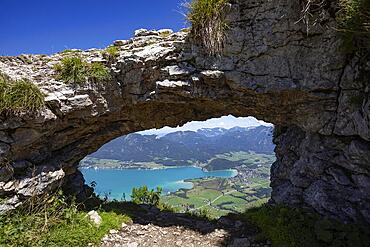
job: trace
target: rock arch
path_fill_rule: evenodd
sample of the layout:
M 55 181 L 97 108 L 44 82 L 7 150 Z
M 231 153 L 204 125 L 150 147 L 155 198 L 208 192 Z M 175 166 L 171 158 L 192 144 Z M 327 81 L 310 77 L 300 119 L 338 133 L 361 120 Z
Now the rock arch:
M 368 89 L 357 83 L 359 65 L 355 58 L 349 59 L 338 51 L 341 43 L 333 28 L 336 24 L 334 19 L 327 13 L 322 21 L 323 25 L 317 25 L 307 34 L 305 25 L 297 22 L 300 10 L 298 1 L 283 0 L 275 1 L 254 1 L 234 0 L 230 6 L 229 21 L 230 25 L 223 54 L 219 57 L 210 57 L 184 32 L 163 35 L 162 31 L 139 30 L 133 39 L 126 41 L 117 41 L 113 44 L 121 48 L 118 58 L 108 61 L 103 59 L 100 51 L 94 49 L 78 53 L 87 61 L 105 63 L 111 68 L 112 80 L 91 85 L 77 86 L 67 85 L 54 79 L 52 67 L 66 54 L 56 54 L 51 56 L 35 55 L 12 57 L 0 57 L 0 70 L 14 78 L 30 78 L 47 94 L 47 107 L 37 115 L 12 117 L 2 115 L 0 125 L 0 157 L 3 165 L 0 169 L 0 197 L 10 198 L 0 209 L 5 210 L 15 206 L 28 196 L 41 193 L 62 183 L 76 194 L 84 193 L 83 179 L 76 168 L 79 161 L 105 143 L 119 136 L 146 129 L 181 125 L 190 120 L 203 120 L 228 114 L 236 116 L 253 116 L 275 124 L 277 128 L 275 139 L 277 160 L 273 165 L 271 178 L 272 202 L 311 208 L 320 213 L 345 220 L 370 220 L 370 105 Z M 362 97 L 362 102 L 354 104 L 353 97 Z

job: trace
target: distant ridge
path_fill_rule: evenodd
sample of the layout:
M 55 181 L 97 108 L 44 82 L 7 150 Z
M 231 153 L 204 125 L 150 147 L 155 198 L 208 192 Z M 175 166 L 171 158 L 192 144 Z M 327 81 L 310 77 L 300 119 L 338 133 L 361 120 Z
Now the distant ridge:
M 189 160 L 203 162 L 218 154 L 230 152 L 247 151 L 252 151 L 258 153 L 273 153 L 274 147 L 272 140 L 272 133 L 273 127 L 269 126 L 259 126 L 255 127 L 235 127 L 230 129 L 218 128 L 206 128 L 195 131 L 179 131 L 170 133 L 163 136 L 158 135 L 144 135 L 135 133 L 120 137 L 105 145 L 96 152 L 88 156 L 90 157 L 104 159 L 112 159 L 130 162 L 149 162 L 158 160 L 167 165 L 177 165 L 181 162 Z

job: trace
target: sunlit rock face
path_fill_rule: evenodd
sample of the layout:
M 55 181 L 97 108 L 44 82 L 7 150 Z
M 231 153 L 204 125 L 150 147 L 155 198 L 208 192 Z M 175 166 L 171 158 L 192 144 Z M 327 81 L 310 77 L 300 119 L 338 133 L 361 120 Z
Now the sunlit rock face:
M 119 56 L 112 59 L 105 59 L 100 50 L 94 50 L 49 56 L 35 55 L 12 57 L 0 57 L 0 71 L 14 78 L 28 78 L 37 84 L 47 95 L 46 99 L 47 107 L 37 115 L 11 116 L 2 116 L 0 124 L 0 197 L 8 198 L 6 203 L 0 206 L 0 210 L 8 210 L 18 205 L 25 198 L 62 186 L 68 191 L 82 197 L 86 194 L 83 178 L 77 169 L 79 161 L 109 141 L 122 135 L 146 129 L 181 125 L 192 120 L 201 120 L 231 114 L 235 116 L 252 116 L 275 124 L 278 128 L 275 138 L 277 160 L 272 166 L 271 185 L 273 190 L 271 202 L 310 208 L 320 213 L 347 221 L 358 220 L 370 221 L 370 105 L 368 86 L 358 83 L 360 76 L 369 74 L 357 58 L 348 58 L 339 51 L 341 41 L 335 32 L 335 21 L 328 12 L 323 15 L 320 25 L 315 25 L 307 35 L 306 25 L 297 21 L 300 17 L 299 1 L 264 1 L 236 0 L 230 5 L 228 19 L 230 28 L 227 32 L 223 54 L 217 57 L 211 57 L 204 53 L 202 47 L 188 37 L 187 32 L 151 31 L 139 30 L 133 39 L 115 41 L 114 45 L 120 48 Z M 54 79 L 53 65 L 59 62 L 63 56 L 79 55 L 87 61 L 104 63 L 111 69 L 112 80 L 80 86 L 67 85 Z

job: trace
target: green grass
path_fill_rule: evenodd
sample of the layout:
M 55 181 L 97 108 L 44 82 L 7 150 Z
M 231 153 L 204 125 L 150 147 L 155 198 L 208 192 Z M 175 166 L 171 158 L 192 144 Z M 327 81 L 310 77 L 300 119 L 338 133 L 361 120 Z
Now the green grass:
M 77 57 L 66 57 L 61 60 L 61 63 L 55 65 L 54 68 L 56 75 L 56 79 L 64 81 L 65 83 L 82 84 L 86 82 L 87 80 L 87 67 L 88 67 L 87 63 L 82 60 L 81 58 Z
M 224 195 L 226 196 L 223 196 L 218 199 L 214 202 L 211 204 L 218 205 L 225 203 L 229 203 L 227 202 L 234 204 L 243 204 L 247 202 L 245 200 L 240 198 L 236 198 L 232 196 L 228 195 Z
M 94 225 L 86 216 L 86 212 L 79 211 L 77 205 L 72 202 L 67 202 L 60 194 L 34 199 L 26 203 L 26 205 L 6 215 L 0 216 L 0 246 L 53 246 L 58 247 L 81 246 L 86 246 L 90 243 L 96 244 L 100 243 L 102 237 L 111 229 L 117 229 L 121 227 L 122 223 L 130 221 L 129 217 L 122 213 L 118 214 L 112 211 L 99 211 L 99 215 L 103 218 L 100 226 Z
M 44 107 L 45 104 L 44 99 L 44 95 L 38 87 L 30 81 L 26 79 L 18 80 L 10 80 L 7 76 L 0 74 L 0 113 L 13 114 L 19 114 L 32 113 L 37 111 Z
M 225 7 L 229 0 L 194 0 L 186 6 L 189 10 L 187 16 L 188 21 L 192 24 L 190 33 L 197 40 L 201 41 L 207 52 L 211 55 L 216 55 L 222 53 L 225 37 L 225 32 L 228 26 L 225 20 Z
M 182 207 L 182 205 L 192 205 L 196 208 L 203 206 L 208 202 L 206 199 L 195 196 L 190 196 L 187 199 L 175 196 L 170 195 L 161 198 L 162 201 L 172 206 L 177 207 Z
M 236 191 L 229 194 L 229 195 L 237 197 L 244 197 L 245 195 L 245 194 L 238 191 Z
M 110 58 L 116 58 L 119 54 L 119 48 L 115 46 L 110 46 L 106 48 L 103 52 L 103 56 Z
M 102 64 L 96 63 L 88 63 L 81 58 L 76 56 L 72 57 L 66 57 L 62 59 L 60 63 L 54 66 L 55 76 L 57 80 L 60 80 L 68 84 L 74 84 L 83 85 L 89 81 L 96 82 L 108 80 L 111 78 L 108 68 Z
M 89 79 L 91 79 L 97 82 L 99 81 L 103 81 L 111 78 L 110 73 L 107 67 L 106 68 L 103 64 L 97 63 L 93 63 L 89 65 L 88 71 L 88 75 Z
M 210 189 L 206 189 L 200 188 L 202 189 L 197 189 L 189 191 L 187 194 L 188 197 L 198 197 L 210 200 L 212 200 L 223 194 L 219 191 Z
M 171 205 L 175 206 L 179 205 L 184 204 L 186 203 L 186 199 L 174 196 L 168 196 L 162 199 L 163 200 L 167 203 Z
M 272 206 L 264 205 L 258 208 L 249 209 L 243 214 L 235 216 L 237 219 L 251 222 L 260 229 L 260 238 L 267 238 L 271 243 L 273 247 L 319 247 L 330 246 L 335 247 L 346 246 L 357 247 L 364 246 L 369 246 L 370 242 L 370 229 L 365 226 L 359 225 L 343 224 L 336 221 L 323 218 L 316 214 L 297 209 L 290 208 L 282 206 Z
M 188 207 L 192 210 L 200 208 L 208 209 L 211 218 L 217 218 L 221 216 L 226 215 L 231 212 L 243 212 L 248 208 L 255 207 L 267 202 L 270 196 L 269 181 L 256 179 L 259 183 L 255 183 L 251 182 L 244 187 L 236 189 L 235 184 L 231 183 L 223 183 L 228 180 L 220 178 L 205 178 L 201 179 L 194 179 L 190 180 L 195 186 L 189 190 L 184 190 L 164 196 L 160 199 L 165 203 L 174 207 L 181 212 L 186 212 L 186 208 Z M 211 205 L 208 204 L 211 200 Z

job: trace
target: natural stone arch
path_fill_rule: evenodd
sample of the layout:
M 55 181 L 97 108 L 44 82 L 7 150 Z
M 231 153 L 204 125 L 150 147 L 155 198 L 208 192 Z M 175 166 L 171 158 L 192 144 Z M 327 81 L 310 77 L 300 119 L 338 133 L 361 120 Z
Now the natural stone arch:
M 354 83 L 358 75 L 358 65 L 356 59 L 348 60 L 339 50 L 341 42 L 334 30 L 335 20 L 328 14 L 323 22 L 325 26 L 316 25 L 307 36 L 305 25 L 296 21 L 300 18 L 300 8 L 298 3 L 289 0 L 269 1 L 249 1 L 235 0 L 230 6 L 228 17 L 230 24 L 223 54 L 218 57 L 210 57 L 184 32 L 175 33 L 169 36 L 156 32 L 141 30 L 132 40 L 114 42 L 121 50 L 117 59 L 106 61 L 97 49 L 78 53 L 88 61 L 105 63 L 111 68 L 112 80 L 91 85 L 77 86 L 67 85 L 54 79 L 52 66 L 66 55 L 56 54 L 49 57 L 38 55 L 0 58 L 0 70 L 14 78 L 28 78 L 37 83 L 47 95 L 47 106 L 39 115 L 15 117 L 2 116 L 0 126 L 0 156 L 3 163 L 10 162 L 0 170 L 0 196 L 6 196 L 11 198 L 3 208 L 8 208 L 15 205 L 24 198 L 51 189 L 62 182 L 68 190 L 80 195 L 84 193 L 83 179 L 77 169 L 78 162 L 107 142 L 121 135 L 147 129 L 181 125 L 192 120 L 203 120 L 229 114 L 236 116 L 253 116 L 274 124 L 279 128 L 275 137 L 277 161 L 273 164 L 271 180 L 273 202 L 311 208 L 320 213 L 347 220 L 370 219 L 370 160 L 369 95 L 362 85 Z M 351 104 L 351 97 L 364 95 L 362 105 Z

